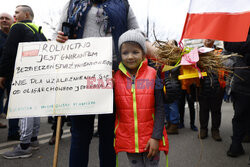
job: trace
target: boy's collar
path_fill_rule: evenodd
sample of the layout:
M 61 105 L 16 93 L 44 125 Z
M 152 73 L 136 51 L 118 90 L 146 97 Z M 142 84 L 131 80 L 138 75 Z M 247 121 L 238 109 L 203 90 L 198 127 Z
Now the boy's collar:
M 144 69 L 146 65 L 147 66 L 148 65 L 148 61 L 146 57 L 140 64 L 137 71 L 135 76 L 137 77 L 139 71 Z M 123 73 L 130 78 L 131 78 L 131 75 L 127 70 L 123 63 L 122 62 L 119 64 L 119 68 L 121 71 Z

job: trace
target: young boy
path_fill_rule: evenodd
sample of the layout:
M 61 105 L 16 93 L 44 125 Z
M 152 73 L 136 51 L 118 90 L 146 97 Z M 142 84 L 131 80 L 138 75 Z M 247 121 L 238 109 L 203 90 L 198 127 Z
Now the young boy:
M 127 152 L 127 154 L 131 167 L 144 167 L 142 166 L 158 167 L 160 156 L 159 150 L 168 153 L 168 141 L 166 131 L 164 127 L 164 118 L 165 118 L 162 87 L 159 87 L 160 81 L 156 83 L 157 75 L 156 70 L 148 66 L 145 56 L 146 51 L 145 38 L 139 30 L 129 30 L 120 36 L 118 45 L 121 55 L 122 61 L 119 66 L 119 68 L 114 77 L 114 85 L 116 109 L 115 136 L 115 143 L 114 143 L 116 154 L 119 152 Z

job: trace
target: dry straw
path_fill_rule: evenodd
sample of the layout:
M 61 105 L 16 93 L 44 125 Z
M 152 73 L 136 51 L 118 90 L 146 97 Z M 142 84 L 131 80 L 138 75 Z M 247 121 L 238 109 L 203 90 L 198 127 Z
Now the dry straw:
M 154 42 L 154 46 L 158 49 L 156 49 L 156 53 L 157 57 L 156 64 L 174 66 L 178 65 L 181 59 L 182 55 L 189 53 L 192 49 L 193 48 L 188 48 L 182 49 L 172 44 L 167 41 L 162 41 L 156 40 L 156 42 Z M 197 63 L 198 68 L 203 72 L 207 72 L 209 76 L 213 74 L 218 75 L 219 70 L 220 71 L 225 71 L 226 77 L 227 77 L 231 76 L 227 74 L 232 73 L 232 69 L 229 67 L 225 67 L 224 63 L 228 58 L 232 56 L 236 56 L 236 54 L 232 55 L 222 55 L 218 53 L 211 51 L 212 52 L 203 53 L 199 53 L 199 60 Z
M 163 41 L 159 41 L 157 40 L 154 44 L 154 45 L 157 49 L 156 52 L 157 58 L 156 62 L 162 64 L 173 66 L 181 59 L 182 55 L 182 49 L 168 42 Z

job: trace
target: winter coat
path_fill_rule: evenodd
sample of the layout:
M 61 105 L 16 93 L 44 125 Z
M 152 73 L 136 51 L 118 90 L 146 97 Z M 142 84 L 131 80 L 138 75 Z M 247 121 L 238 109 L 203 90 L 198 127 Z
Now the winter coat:
M 117 61 L 118 63 L 121 62 L 121 57 L 119 56 L 118 43 L 119 38 L 124 32 L 128 30 L 127 19 L 128 8 L 128 4 L 127 0 L 110 0 L 108 1 L 104 1 L 101 5 L 103 6 L 103 10 L 104 10 L 108 17 L 108 25 L 107 25 L 111 30 L 111 31 L 115 46 L 115 50 L 117 57 Z M 82 38 L 84 30 L 84 26 L 86 21 L 87 12 L 88 13 L 90 9 L 92 4 L 90 2 L 86 7 L 85 11 L 82 14 L 82 16 L 80 21 L 81 27 L 76 31 L 77 39 Z M 117 70 L 118 64 L 113 64 L 113 68 Z
M 228 51 L 232 52 L 237 53 L 243 56 L 244 57 L 238 57 L 236 58 L 236 62 L 234 66 L 234 79 L 232 85 L 232 92 L 235 92 L 249 96 L 250 96 L 250 67 L 249 69 L 250 63 L 250 32 L 249 30 L 247 40 L 244 42 L 224 42 L 224 48 Z M 248 65 L 248 68 L 236 68 L 239 67 L 247 67 Z
M 1 29 L 0 32 L 0 60 L 2 56 L 2 51 L 4 46 L 7 39 L 7 34 L 5 34 Z
M 28 24 L 33 23 L 29 20 L 25 20 L 15 24 L 11 27 L 10 31 L 7 38 L 6 43 L 3 49 L 1 62 L 0 63 L 0 75 L 1 77 L 5 77 L 9 79 L 12 79 L 14 73 L 14 69 L 18 45 L 21 42 L 27 42 L 38 41 L 36 32 L 31 28 L 26 25 L 26 23 Z M 46 41 L 46 38 L 42 33 L 42 38 L 44 38 L 40 40 Z
M 155 105 L 155 100 L 154 93 L 155 85 L 156 71 L 152 68 L 147 65 L 147 61 L 144 61 L 138 70 L 137 74 L 135 78 L 131 77 L 122 64 L 120 64 L 119 69 L 115 75 L 115 84 L 114 88 L 115 92 L 116 114 L 115 129 L 115 149 L 116 153 L 125 151 L 131 153 L 137 153 L 146 152 L 144 149 L 153 132 L 154 125 Z M 163 151 L 168 152 L 168 141 L 165 127 L 163 129 L 163 136 L 159 143 L 159 150 Z M 146 81 L 147 83 L 143 85 L 139 83 L 142 81 Z

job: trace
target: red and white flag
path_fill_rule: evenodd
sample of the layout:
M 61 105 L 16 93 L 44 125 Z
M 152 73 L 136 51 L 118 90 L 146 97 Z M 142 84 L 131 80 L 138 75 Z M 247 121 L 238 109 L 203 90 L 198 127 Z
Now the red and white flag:
M 250 0 L 190 0 L 190 5 L 188 13 L 186 19 L 182 35 L 182 38 L 197 39 L 210 39 L 226 41 L 231 42 L 237 42 L 246 41 L 249 29 L 250 23 Z

